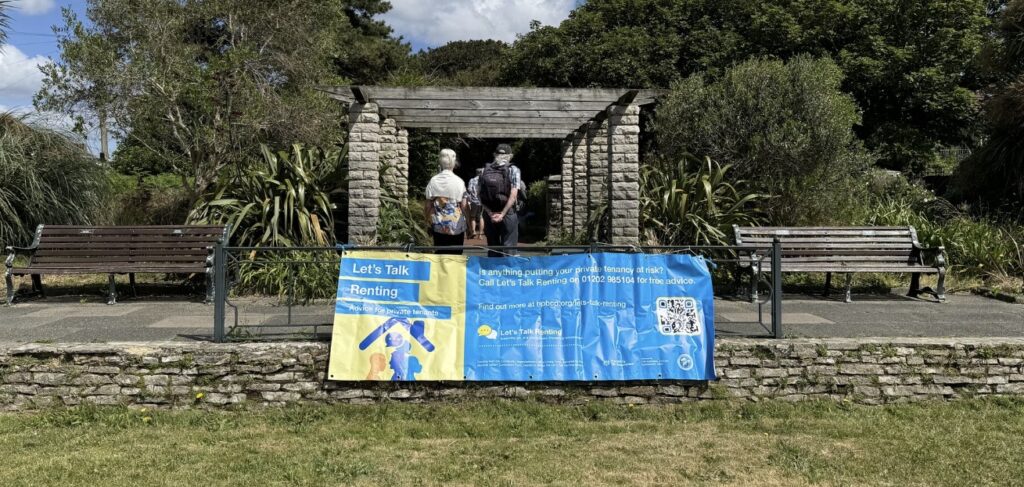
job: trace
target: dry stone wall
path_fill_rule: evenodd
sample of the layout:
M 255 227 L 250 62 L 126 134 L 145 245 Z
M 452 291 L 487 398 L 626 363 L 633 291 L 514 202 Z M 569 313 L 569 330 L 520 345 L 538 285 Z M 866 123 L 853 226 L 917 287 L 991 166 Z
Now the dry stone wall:
M 0 410 L 10 411 L 91 404 L 165 408 L 219 408 L 237 405 L 282 405 L 290 403 L 368 403 L 384 401 L 441 401 L 473 397 L 528 398 L 545 401 L 572 402 L 603 400 L 634 404 L 737 398 L 754 401 L 768 399 L 797 400 L 822 399 L 870 404 L 997 395 L 1024 396 L 1024 339 L 890 339 L 886 340 L 810 339 L 765 340 L 721 339 L 716 348 L 717 382 L 655 381 L 582 383 L 411 383 L 325 382 L 327 343 L 222 344 L 40 344 L 0 346 Z

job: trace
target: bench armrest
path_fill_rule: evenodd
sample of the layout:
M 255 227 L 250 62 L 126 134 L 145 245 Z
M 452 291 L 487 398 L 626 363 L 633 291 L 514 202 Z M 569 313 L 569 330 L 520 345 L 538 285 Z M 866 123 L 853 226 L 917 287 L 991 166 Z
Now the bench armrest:
M 13 267 L 14 260 L 19 253 L 31 252 L 35 250 L 37 246 L 33 245 L 28 247 L 8 246 L 5 247 L 5 251 L 9 254 L 8 255 L 4 262 L 5 266 L 9 268 Z
M 914 244 L 914 250 L 919 254 L 922 264 L 927 264 L 926 260 L 931 260 L 932 264 L 933 265 L 938 268 L 943 268 L 946 266 L 945 251 L 945 246 L 929 247 L 925 247 L 918 244 Z

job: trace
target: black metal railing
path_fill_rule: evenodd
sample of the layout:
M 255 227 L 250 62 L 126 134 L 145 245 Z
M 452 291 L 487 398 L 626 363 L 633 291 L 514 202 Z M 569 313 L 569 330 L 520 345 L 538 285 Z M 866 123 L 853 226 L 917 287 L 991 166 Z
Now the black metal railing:
M 713 276 L 733 277 L 733 291 L 740 293 L 740 279 L 747 273 L 752 281 L 747 299 L 757 307 L 757 324 L 770 337 L 783 338 L 781 278 L 781 245 L 777 239 L 769 246 L 694 245 L 690 246 L 644 246 L 599 244 L 509 247 L 458 246 L 452 247 L 416 246 L 258 247 L 231 247 L 218 242 L 214 251 L 214 297 L 213 338 L 217 343 L 229 340 L 288 338 L 319 336 L 321 331 L 331 327 L 338 265 L 345 250 L 365 250 L 426 253 L 458 249 L 471 255 L 493 251 L 504 254 L 514 252 L 521 256 L 606 252 L 684 253 L 703 256 L 711 263 Z M 276 272 L 276 304 L 268 307 L 265 302 L 261 308 L 283 318 L 284 322 L 271 324 L 264 322 L 255 325 L 240 322 L 240 308 L 246 304 L 234 302 L 232 298 L 253 300 L 257 298 L 243 278 L 247 275 L 269 273 L 268 268 Z M 330 313 L 306 323 L 295 319 L 293 308 L 320 304 L 330 305 Z M 717 279 L 716 296 L 728 294 L 720 283 L 729 279 Z M 764 306 L 770 308 L 769 321 L 765 323 Z M 763 295 L 757 291 L 764 283 L 766 289 Z M 282 279 L 280 271 L 281 265 L 286 269 Z M 763 265 L 766 258 L 769 262 L 768 269 Z M 228 307 L 233 314 L 229 322 Z M 318 274 L 326 270 L 327 277 Z

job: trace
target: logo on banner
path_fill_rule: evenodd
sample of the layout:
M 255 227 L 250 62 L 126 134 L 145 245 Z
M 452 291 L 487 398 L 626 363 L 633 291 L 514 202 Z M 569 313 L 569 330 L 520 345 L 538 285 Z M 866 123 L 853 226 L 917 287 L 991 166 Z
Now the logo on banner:
M 659 330 L 664 335 L 700 335 L 703 317 L 697 300 L 691 297 L 663 297 L 657 299 L 656 308 Z
M 682 354 L 678 359 L 677 363 L 682 370 L 687 371 L 692 369 L 694 365 L 694 362 L 692 358 L 689 354 Z

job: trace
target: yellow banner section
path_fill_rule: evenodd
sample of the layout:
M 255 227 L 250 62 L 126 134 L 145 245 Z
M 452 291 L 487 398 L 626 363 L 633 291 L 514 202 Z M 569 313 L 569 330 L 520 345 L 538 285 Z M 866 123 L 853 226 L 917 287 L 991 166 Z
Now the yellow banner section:
M 464 359 L 466 284 L 466 257 L 398 252 L 362 251 L 343 252 L 340 266 L 336 309 L 328 372 L 329 379 L 338 381 L 359 380 L 464 380 Z

